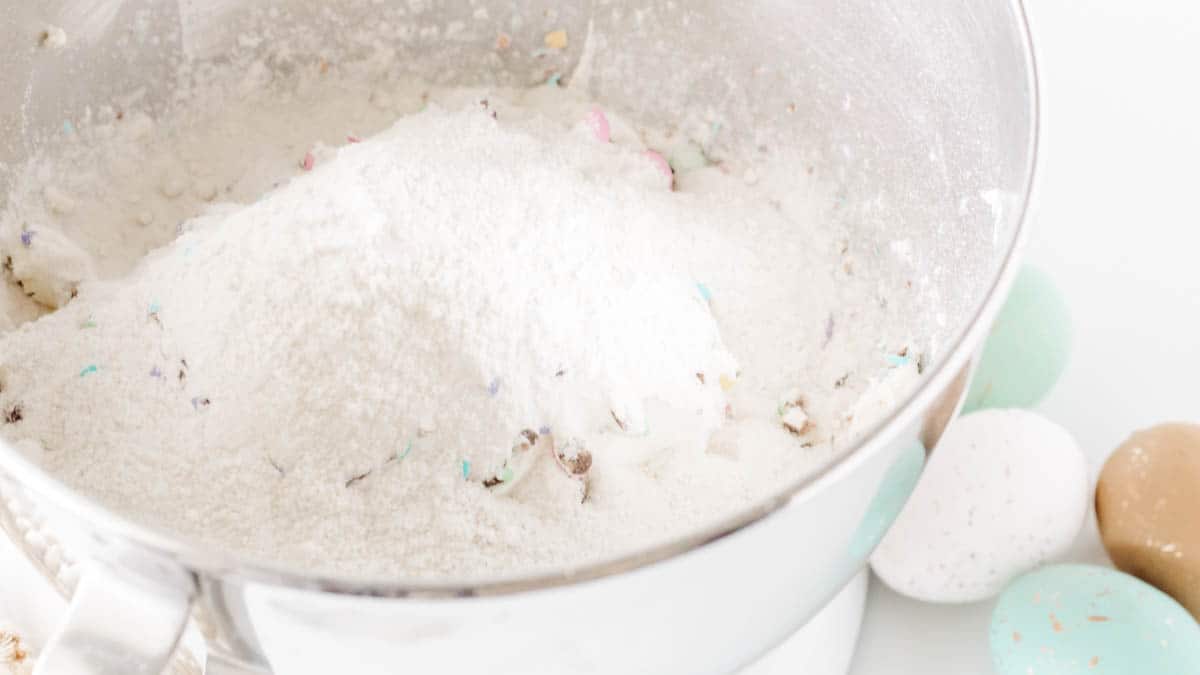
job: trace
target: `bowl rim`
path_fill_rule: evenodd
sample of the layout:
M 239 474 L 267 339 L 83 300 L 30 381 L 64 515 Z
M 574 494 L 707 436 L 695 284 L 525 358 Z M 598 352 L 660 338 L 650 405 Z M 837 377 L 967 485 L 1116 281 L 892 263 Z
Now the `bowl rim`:
M 749 527 L 803 501 L 825 485 L 836 482 L 881 451 L 949 386 L 987 334 L 1016 276 L 1029 228 L 1028 223 L 1038 175 L 1042 108 L 1036 53 L 1024 0 L 1009 0 L 1018 33 L 1029 97 L 1029 134 L 1022 199 L 1010 244 L 983 301 L 954 340 L 947 357 L 935 364 L 929 377 L 890 414 L 872 426 L 850 449 L 819 471 L 791 483 L 753 505 L 707 526 L 644 548 L 558 570 L 475 580 L 429 580 L 306 573 L 279 563 L 264 561 L 230 551 L 212 551 L 198 542 L 152 526 L 138 524 L 71 489 L 28 460 L 7 443 L 0 439 L 0 468 L 17 483 L 50 501 L 54 510 L 67 511 L 107 539 L 118 538 L 198 575 L 335 594 L 398 598 L 442 599 L 505 595 L 548 589 L 614 576 L 682 556 Z

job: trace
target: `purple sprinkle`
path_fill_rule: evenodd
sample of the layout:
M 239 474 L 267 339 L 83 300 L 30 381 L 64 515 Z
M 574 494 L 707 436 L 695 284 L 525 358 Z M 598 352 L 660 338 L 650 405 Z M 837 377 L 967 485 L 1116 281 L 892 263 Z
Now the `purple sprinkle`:
M 539 429 L 539 434 L 543 435 L 547 435 L 551 433 L 551 428 L 548 426 L 541 426 Z
M 27 248 L 31 246 L 33 238 L 35 231 L 31 230 L 22 230 L 20 237 L 21 243 Z
M 206 397 L 194 397 L 191 399 L 191 403 L 194 409 L 198 411 L 201 407 L 205 407 L 209 405 L 211 401 Z
M 164 376 L 158 366 L 153 366 L 149 374 L 149 375 L 154 378 L 160 379 Z
M 489 395 L 494 397 L 499 391 L 501 382 L 499 378 L 495 378 L 489 383 L 488 387 L 488 391 Z

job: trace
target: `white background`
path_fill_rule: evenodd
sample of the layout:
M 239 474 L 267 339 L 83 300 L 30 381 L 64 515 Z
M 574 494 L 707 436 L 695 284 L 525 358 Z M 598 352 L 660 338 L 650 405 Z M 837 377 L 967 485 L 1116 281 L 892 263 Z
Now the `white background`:
M 1093 480 L 1102 460 L 1134 430 L 1169 420 L 1200 422 L 1200 138 L 1200 3 L 1193 0 L 1026 0 L 1040 60 L 1044 101 L 1044 152 L 1029 260 L 1050 272 L 1068 297 L 1075 329 L 1074 351 L 1067 372 L 1039 410 L 1072 432 L 1093 461 Z M 991 603 L 955 607 L 926 605 L 899 598 L 873 579 L 860 646 L 851 675 L 964 675 L 992 673 L 986 637 Z M 1090 562 L 1105 561 L 1092 521 L 1087 524 L 1071 559 Z

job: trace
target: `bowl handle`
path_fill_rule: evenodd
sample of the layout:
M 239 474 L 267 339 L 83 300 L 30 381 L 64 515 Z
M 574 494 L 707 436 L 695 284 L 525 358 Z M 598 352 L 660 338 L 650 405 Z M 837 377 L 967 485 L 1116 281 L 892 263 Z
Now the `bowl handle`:
M 176 648 L 188 620 L 195 587 L 194 577 L 174 564 L 139 559 L 139 566 L 113 565 L 97 561 L 88 561 L 73 594 L 65 616 L 37 660 L 33 675 L 53 675 L 67 673 L 78 675 L 157 675 L 163 672 Z

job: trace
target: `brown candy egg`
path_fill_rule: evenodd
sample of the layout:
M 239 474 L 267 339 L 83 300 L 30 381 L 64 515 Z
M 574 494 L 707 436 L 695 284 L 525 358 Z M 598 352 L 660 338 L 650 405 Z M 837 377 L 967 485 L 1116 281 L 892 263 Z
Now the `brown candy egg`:
M 1108 459 L 1101 473 L 1096 491 L 1096 509 L 1102 540 L 1115 565 L 1121 570 L 1138 577 L 1168 593 L 1196 617 L 1200 619 L 1200 425 L 1169 423 L 1136 432 Z

